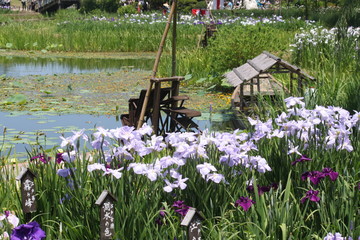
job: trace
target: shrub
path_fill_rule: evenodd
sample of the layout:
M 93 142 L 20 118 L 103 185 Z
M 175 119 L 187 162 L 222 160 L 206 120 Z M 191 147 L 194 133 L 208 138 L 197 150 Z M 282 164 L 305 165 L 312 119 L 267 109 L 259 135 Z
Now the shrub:
M 93 10 L 97 9 L 98 7 L 96 0 L 83 0 L 81 1 L 81 5 L 80 12 L 83 13 L 88 13 L 92 11 Z
M 125 5 L 127 6 L 122 6 L 117 9 L 117 13 L 121 16 L 125 15 L 126 14 L 135 14 L 137 11 L 134 5 Z

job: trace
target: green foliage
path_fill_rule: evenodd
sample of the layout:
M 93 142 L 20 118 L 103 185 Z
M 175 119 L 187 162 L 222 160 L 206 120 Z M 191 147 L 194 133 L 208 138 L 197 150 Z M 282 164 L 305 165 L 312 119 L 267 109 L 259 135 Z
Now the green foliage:
M 291 39 L 291 33 L 281 30 L 278 27 L 257 25 L 255 26 L 242 26 L 226 28 L 219 28 L 219 33 L 215 39 L 211 42 L 211 46 L 207 49 L 210 53 L 212 74 L 221 73 L 225 71 L 244 64 L 248 60 L 258 55 L 265 50 L 275 54 L 285 52 Z
M 101 10 L 105 12 L 112 13 L 116 13 L 119 6 L 119 1 L 117 0 L 101 0 L 97 2 L 100 9 Z
M 54 16 L 56 20 L 63 21 L 68 21 L 70 20 L 82 18 L 83 16 L 78 10 L 74 8 L 69 8 L 71 9 L 61 9 L 56 12 Z
M 98 5 L 96 0 L 81 0 L 81 4 L 80 11 L 82 13 L 88 13 L 98 8 Z
M 293 38 L 297 27 L 303 27 L 304 25 L 295 20 L 287 24 L 274 24 L 268 25 L 260 23 L 254 26 L 230 25 L 218 25 L 216 36 L 210 40 L 209 45 L 205 48 L 200 48 L 193 50 L 184 50 L 178 53 L 178 70 L 180 75 L 192 74 L 192 78 L 189 82 L 208 87 L 216 86 L 219 87 L 222 85 L 223 74 L 227 71 L 244 63 L 249 59 L 253 58 L 265 50 L 281 57 L 287 54 L 287 49 Z M 164 66 L 160 66 L 160 74 L 163 75 L 169 74 L 171 65 L 170 58 L 165 58 L 167 68 L 165 71 Z M 203 35 L 198 35 L 199 39 Z
M 204 1 L 198 2 L 200 1 L 194 0 L 180 0 L 178 3 L 178 7 L 179 11 L 184 13 L 187 14 L 191 14 L 191 10 L 194 9 L 206 9 L 206 2 Z
M 127 6 L 123 6 L 119 7 L 117 11 L 118 15 L 123 16 L 126 14 L 133 14 L 137 13 L 137 11 L 134 5 L 125 5 Z

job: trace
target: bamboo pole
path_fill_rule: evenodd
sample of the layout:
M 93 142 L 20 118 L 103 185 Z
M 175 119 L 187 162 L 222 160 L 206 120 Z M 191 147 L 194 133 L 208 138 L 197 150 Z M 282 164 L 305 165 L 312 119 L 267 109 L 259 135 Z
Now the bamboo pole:
M 174 0 L 171 6 L 171 10 L 169 14 L 167 22 L 158 50 L 153 68 L 153 73 L 152 78 L 155 78 L 163 49 L 167 35 L 169 31 L 174 12 L 175 12 L 176 8 L 176 1 L 178 0 Z M 153 83 L 151 80 L 150 83 L 147 89 L 147 90 L 142 108 L 138 122 L 137 129 L 141 128 L 144 122 L 144 120 L 146 109 L 148 104 L 149 98 Z
M 175 9 L 173 14 L 173 18 L 172 35 L 172 75 L 170 76 L 176 76 L 176 49 L 177 41 L 176 43 L 177 33 L 177 10 L 176 12 L 177 5 L 176 7 L 177 2 L 175 0 L 173 4 L 174 6 L 175 4 Z

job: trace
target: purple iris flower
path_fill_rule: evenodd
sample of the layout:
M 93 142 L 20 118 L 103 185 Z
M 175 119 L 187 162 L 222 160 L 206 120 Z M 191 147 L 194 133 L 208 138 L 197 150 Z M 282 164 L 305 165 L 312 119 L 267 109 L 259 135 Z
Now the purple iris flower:
M 74 168 L 72 168 L 72 170 L 69 168 L 65 169 L 59 169 L 57 172 L 58 175 L 65 178 L 71 175 L 71 171 L 73 170 L 77 170 Z
M 252 185 L 250 185 L 246 187 L 246 189 L 249 193 L 253 193 L 254 191 L 254 186 Z
M 306 196 L 301 199 L 301 203 L 303 203 L 307 200 L 305 199 L 309 199 L 311 201 L 316 202 L 320 201 L 320 199 L 317 195 L 319 194 L 319 191 L 309 190 L 308 192 L 307 190 Z
M 26 239 L 33 240 L 40 240 L 45 238 L 46 236 L 45 232 L 41 229 L 39 224 L 38 223 L 34 221 L 27 224 L 23 224 L 13 229 L 11 236 L 11 240 L 22 240 Z
M 322 173 L 326 176 L 327 176 L 333 181 L 335 181 L 337 178 L 339 174 L 339 173 L 334 171 L 330 168 L 324 168 L 322 171 Z
M 61 203 L 59 204 L 63 204 L 66 200 L 70 200 L 72 197 L 68 194 L 66 193 L 63 198 L 61 198 L 59 202 Z
M 185 216 L 187 213 L 190 207 L 188 206 L 184 206 L 184 208 L 178 209 L 177 209 L 174 211 L 178 213 L 182 216 Z
M 293 164 L 293 166 L 297 164 L 298 163 L 307 161 L 311 161 L 313 159 L 308 158 L 306 155 L 302 155 L 302 156 L 291 163 L 292 166 Z
M 183 216 L 185 216 L 188 211 L 190 207 L 190 206 L 185 205 L 183 201 L 178 200 L 173 203 L 172 207 L 177 208 L 175 211 L 176 212 Z
M 317 185 L 320 181 L 321 179 L 325 178 L 325 177 L 324 173 L 317 171 L 314 171 L 310 172 L 306 172 L 301 175 L 301 179 L 304 181 L 308 178 L 310 178 L 310 180 L 313 184 Z
M 156 224 L 161 226 L 162 225 L 164 224 L 163 219 L 159 217 L 155 220 L 155 222 Z
M 50 161 L 50 157 L 46 157 L 46 156 L 42 154 L 39 154 L 33 157 L 31 157 L 31 160 L 39 159 L 41 162 L 46 163 Z
M 254 203 L 255 205 L 255 201 L 250 199 L 251 198 L 245 197 L 240 197 L 235 203 L 235 207 L 239 207 L 239 206 L 243 208 L 244 211 L 247 211 Z
M 64 161 L 63 157 L 62 156 L 63 153 L 56 153 L 56 163 L 60 164 L 60 163 Z
M 273 183 L 269 186 L 275 190 L 277 190 L 279 186 L 278 183 L 274 183 L 276 182 Z
M 266 192 L 269 192 L 271 189 L 272 187 L 275 191 L 276 189 L 277 191 L 278 185 L 277 183 L 273 183 L 268 186 L 258 186 L 258 195 L 261 195 Z M 254 191 L 254 186 L 252 185 L 248 185 L 246 189 L 249 193 L 253 193 Z
M 258 194 L 261 195 L 266 192 L 269 192 L 271 188 L 268 186 L 260 186 L 258 190 Z
M 163 207 L 162 207 L 159 213 L 160 216 L 155 220 L 155 223 L 159 225 L 163 225 L 165 223 L 165 219 L 164 219 L 166 215 L 166 212 L 165 212 Z

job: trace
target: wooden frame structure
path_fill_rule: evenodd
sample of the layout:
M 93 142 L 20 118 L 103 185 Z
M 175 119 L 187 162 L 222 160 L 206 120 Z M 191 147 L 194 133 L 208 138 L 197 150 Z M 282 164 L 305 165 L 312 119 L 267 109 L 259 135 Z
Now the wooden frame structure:
M 295 89 L 302 94 L 304 93 L 304 81 L 307 80 L 315 81 L 314 77 L 308 75 L 299 68 L 276 56 L 268 52 L 265 51 L 246 63 L 232 70 L 224 75 L 230 84 L 236 87 L 232 97 L 232 105 L 238 107 L 242 111 L 246 111 L 252 104 L 256 103 L 256 94 L 269 95 L 275 95 L 276 92 L 283 91 L 293 94 Z M 272 75 L 277 73 L 286 74 L 290 74 L 290 84 L 289 88 L 284 87 L 281 83 L 276 80 Z M 297 83 L 295 87 L 294 81 Z
M 185 95 L 179 95 L 179 90 L 180 82 L 186 78 L 176 76 L 175 77 L 161 78 L 151 78 L 150 81 L 154 88 L 150 90 L 148 102 L 145 108 L 144 121 L 153 127 L 154 133 L 158 135 L 162 135 L 168 132 L 181 131 L 186 131 L 195 130 L 200 131 L 199 127 L 192 119 L 195 117 L 201 116 L 201 112 L 191 109 L 189 109 L 183 106 L 185 101 L 189 99 L 189 97 Z M 139 126 L 141 112 L 144 107 L 145 96 L 147 92 L 146 88 L 140 92 L 139 98 L 131 98 L 129 101 L 129 113 L 120 115 L 123 126 Z M 171 87 L 161 87 L 162 83 L 171 83 Z
M 129 100 L 129 113 L 120 116 L 123 125 L 136 127 L 137 130 L 142 127 L 144 123 L 150 121 L 151 124 L 156 135 L 162 135 L 171 132 L 185 130 L 187 131 L 196 129 L 200 131 L 199 126 L 191 119 L 194 117 L 201 116 L 201 112 L 183 107 L 183 102 L 190 98 L 187 96 L 179 96 L 179 91 L 180 81 L 184 80 L 184 77 L 176 77 L 176 34 L 177 14 L 176 10 L 177 4 L 177 0 L 173 0 L 167 22 L 158 50 L 153 68 L 153 74 L 150 79 L 150 83 L 147 89 L 141 91 L 139 98 L 134 98 Z M 168 32 L 172 22 L 172 76 L 165 78 L 157 78 L 156 76 L 161 56 Z M 162 88 L 161 84 L 165 82 L 170 83 L 171 87 Z M 166 115 L 164 118 L 161 114 L 162 112 Z

